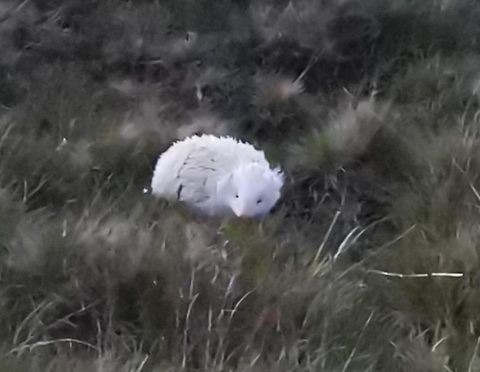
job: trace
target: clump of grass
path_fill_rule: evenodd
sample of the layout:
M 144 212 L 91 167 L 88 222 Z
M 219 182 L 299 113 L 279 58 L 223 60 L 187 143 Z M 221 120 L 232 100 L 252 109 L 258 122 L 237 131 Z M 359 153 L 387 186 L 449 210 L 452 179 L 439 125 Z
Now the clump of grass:
M 200 3 L 166 1 L 159 3 L 101 2 L 61 2 L 0 3 L 0 15 L 12 5 L 15 11 L 0 20 L 2 52 L 0 66 L 0 370 L 197 371 L 474 371 L 478 364 L 479 350 L 478 285 L 479 187 L 477 39 L 479 6 L 474 1 L 413 3 L 401 0 L 356 2 L 272 1 Z M 173 140 L 195 133 L 234 134 L 263 148 L 272 163 L 280 163 L 288 174 L 281 201 L 264 221 L 202 219 L 193 215 L 180 204 L 156 200 L 148 191 L 154 160 Z

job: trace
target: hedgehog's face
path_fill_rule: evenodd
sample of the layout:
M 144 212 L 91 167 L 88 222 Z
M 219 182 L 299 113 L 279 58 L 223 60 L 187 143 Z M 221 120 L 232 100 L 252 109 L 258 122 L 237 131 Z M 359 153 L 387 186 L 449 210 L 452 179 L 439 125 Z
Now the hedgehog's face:
M 260 217 L 266 215 L 274 206 L 280 196 L 280 190 L 283 184 L 283 175 L 279 169 L 273 169 L 267 168 L 256 163 L 252 163 L 238 168 L 219 182 L 217 193 L 217 200 L 222 203 L 232 211 L 236 216 L 243 217 Z

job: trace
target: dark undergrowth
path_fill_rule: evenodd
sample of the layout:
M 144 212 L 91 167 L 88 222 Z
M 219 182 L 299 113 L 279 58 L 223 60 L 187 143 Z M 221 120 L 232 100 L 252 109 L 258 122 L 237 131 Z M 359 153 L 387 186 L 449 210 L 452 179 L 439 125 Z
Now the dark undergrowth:
M 0 371 L 123 371 L 128 372 L 163 371 L 339 371 L 480 371 L 480 167 L 479 120 L 480 4 L 472 0 L 275 1 L 259 0 L 221 1 L 2 0 L 0 8 Z M 265 221 L 203 219 L 192 215 L 184 207 L 153 198 L 148 190 L 155 159 L 173 141 L 195 133 L 231 135 L 254 143 L 285 170 L 287 181 L 279 204 Z

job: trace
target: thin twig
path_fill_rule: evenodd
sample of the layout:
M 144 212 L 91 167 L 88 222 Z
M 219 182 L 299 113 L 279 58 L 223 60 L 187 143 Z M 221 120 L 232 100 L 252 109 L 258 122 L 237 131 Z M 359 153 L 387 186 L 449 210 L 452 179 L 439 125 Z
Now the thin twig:
M 390 277 L 405 278 L 422 278 L 437 277 L 441 277 L 460 278 L 464 276 L 464 273 L 458 272 L 459 273 L 437 272 L 429 273 L 407 274 L 389 272 L 373 269 L 367 271 L 367 273 L 370 273 L 382 275 Z
M 394 244 L 402 239 L 410 233 L 416 226 L 417 225 L 412 225 L 412 226 L 395 238 L 379 247 L 375 252 L 375 254 L 378 254 L 384 250 L 388 247 Z M 365 259 L 362 260 L 357 262 L 351 265 L 345 270 L 341 273 L 337 279 L 338 280 L 344 277 L 352 271 L 362 265 Z

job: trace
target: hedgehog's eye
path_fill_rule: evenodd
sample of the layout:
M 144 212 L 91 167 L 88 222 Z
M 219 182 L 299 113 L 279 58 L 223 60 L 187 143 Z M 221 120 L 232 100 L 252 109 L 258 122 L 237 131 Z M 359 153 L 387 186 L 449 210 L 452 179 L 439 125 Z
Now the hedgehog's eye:
M 256 203 L 259 204 L 261 204 L 263 200 L 261 199 L 262 198 L 258 199 Z
M 236 193 L 235 198 L 237 198 L 238 200 L 239 196 L 238 193 L 237 195 Z

